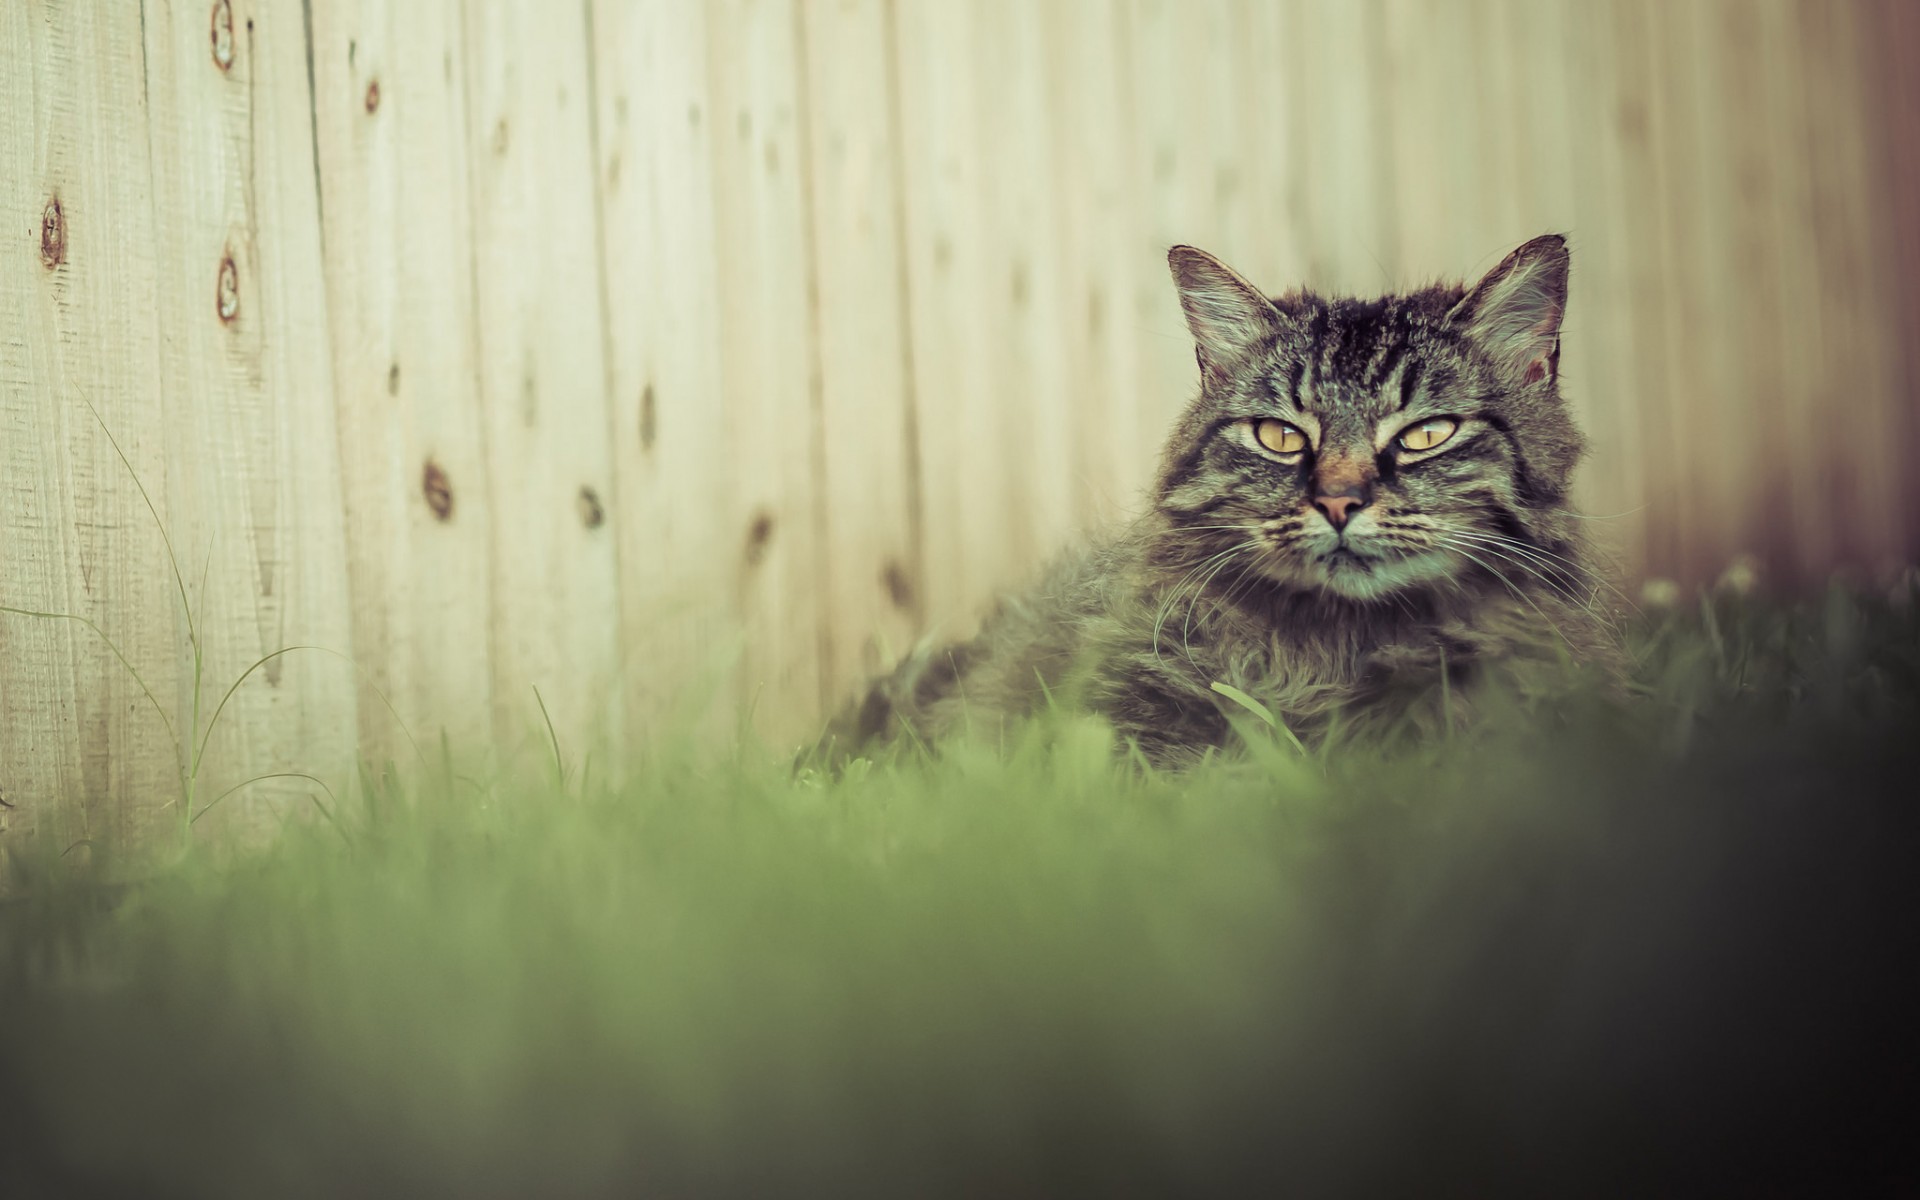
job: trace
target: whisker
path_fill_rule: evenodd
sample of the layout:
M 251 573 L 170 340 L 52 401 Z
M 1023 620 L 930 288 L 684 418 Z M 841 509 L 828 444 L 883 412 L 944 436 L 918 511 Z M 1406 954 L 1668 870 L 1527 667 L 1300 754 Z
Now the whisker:
M 1636 613 L 1640 612 L 1638 607 L 1628 595 L 1598 573 L 1546 548 L 1482 530 L 1453 530 L 1454 535 L 1473 538 L 1482 543 L 1492 543 L 1521 553 L 1568 577 L 1570 593 L 1576 584 L 1587 584 L 1589 598 L 1583 605 L 1592 616 L 1611 623 L 1609 619 L 1593 609 L 1592 601 L 1603 587 Z
M 1235 557 L 1229 556 L 1217 566 L 1195 586 L 1193 597 L 1189 604 L 1182 630 L 1182 648 L 1187 661 L 1198 670 L 1200 665 L 1193 658 L 1191 643 L 1191 628 L 1195 608 L 1209 586 L 1225 569 L 1233 565 Z M 1250 550 L 1255 547 L 1250 545 L 1242 549 Z M 1235 585 L 1242 581 L 1236 580 Z
M 1481 529 L 1451 530 L 1451 532 L 1497 542 L 1512 547 L 1525 550 L 1537 557 L 1562 565 L 1571 573 L 1584 578 L 1593 577 L 1595 573 L 1585 565 L 1540 545 Z
M 1571 650 L 1578 650 L 1559 627 L 1534 600 L 1496 568 L 1466 548 L 1470 543 L 1455 540 L 1444 534 L 1437 534 L 1437 539 L 1454 551 L 1489 572 L 1520 600 L 1529 605 Z
M 1225 560 L 1245 549 L 1253 548 L 1257 543 L 1241 542 L 1209 556 L 1187 572 L 1168 591 L 1156 612 L 1151 641 L 1151 646 L 1156 662 L 1165 665 L 1160 649 L 1160 636 L 1165 624 L 1187 583 L 1200 575 L 1218 561 Z
M 1614 622 L 1605 614 L 1597 610 L 1591 602 L 1555 588 L 1553 582 L 1527 562 L 1495 546 L 1480 543 L 1479 548 L 1490 555 L 1497 561 L 1505 562 L 1525 570 L 1567 600 L 1577 605 L 1585 613 L 1608 628 L 1614 628 Z M 1458 551 L 1467 543 L 1456 542 L 1453 547 Z M 1537 604 L 1533 604 L 1535 611 L 1546 617 Z
M 1522 555 L 1554 574 L 1552 584 L 1559 590 L 1570 591 L 1581 582 L 1583 573 L 1568 563 L 1560 561 L 1536 548 L 1516 540 L 1477 531 L 1453 530 L 1449 535 L 1493 548 Z
M 1549 576 L 1536 566 L 1515 555 L 1506 546 L 1481 540 L 1467 541 L 1464 535 L 1456 534 L 1449 537 L 1455 549 L 1471 544 L 1497 561 L 1509 563 L 1525 571 L 1546 586 L 1550 591 L 1564 599 L 1578 603 L 1578 598 L 1568 593 L 1569 589 L 1563 581 Z
M 1568 510 L 1564 515 L 1581 520 L 1615 520 L 1645 511 L 1648 505 L 1643 505 L 1619 513 L 1604 515 L 1598 515 L 1584 514 Z

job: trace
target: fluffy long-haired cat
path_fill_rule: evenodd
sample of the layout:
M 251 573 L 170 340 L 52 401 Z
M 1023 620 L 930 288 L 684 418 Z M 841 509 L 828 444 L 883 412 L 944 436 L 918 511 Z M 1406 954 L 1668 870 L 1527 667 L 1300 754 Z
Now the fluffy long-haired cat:
M 1563 237 L 1548 234 L 1519 247 L 1473 287 L 1441 286 L 1365 301 L 1298 292 L 1271 298 L 1211 255 L 1182 245 L 1168 256 L 1201 368 L 1199 392 L 1169 436 L 1150 511 L 1119 533 L 1064 555 L 1029 592 L 1004 602 L 971 642 L 914 653 L 828 732 L 834 756 L 908 733 L 926 743 L 963 728 L 986 731 L 1062 699 L 1101 714 L 1155 762 L 1172 764 L 1229 741 L 1236 700 L 1217 683 L 1258 700 L 1300 737 L 1323 737 L 1329 730 L 1422 729 L 1470 715 L 1476 691 L 1492 680 L 1527 689 L 1549 668 L 1584 662 L 1608 670 L 1618 651 L 1566 497 L 1583 442 L 1558 391 L 1559 336 L 1568 293 L 1569 255 Z

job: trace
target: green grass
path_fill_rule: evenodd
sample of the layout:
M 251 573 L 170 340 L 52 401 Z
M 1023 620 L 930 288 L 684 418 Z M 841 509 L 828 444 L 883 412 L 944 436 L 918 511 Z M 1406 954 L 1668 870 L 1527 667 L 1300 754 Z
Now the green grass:
M 794 779 L 784 760 L 661 749 L 618 791 L 580 779 L 561 758 L 484 786 L 439 769 L 366 778 L 332 813 L 235 862 L 192 855 L 159 878 L 111 892 L 33 862 L 30 897 L 0 909 L 0 1193 L 173 1196 L 1207 1192 L 1252 1187 L 1302 1194 L 1573 1192 L 1865 1171 L 1885 1183 L 1912 1163 L 1873 1079 L 1911 1063 L 1911 995 L 1895 983 L 1912 944 L 1913 777 L 1920 764 L 1920 624 L 1908 591 L 1893 599 L 1846 590 L 1793 608 L 1722 597 L 1639 626 L 1641 695 L 1624 708 L 1581 694 L 1502 709 L 1486 733 L 1385 755 L 1354 747 L 1304 754 L 1278 726 L 1246 721 L 1251 747 L 1179 776 L 1143 774 L 1096 724 L 1062 716 L 1001 744 Z

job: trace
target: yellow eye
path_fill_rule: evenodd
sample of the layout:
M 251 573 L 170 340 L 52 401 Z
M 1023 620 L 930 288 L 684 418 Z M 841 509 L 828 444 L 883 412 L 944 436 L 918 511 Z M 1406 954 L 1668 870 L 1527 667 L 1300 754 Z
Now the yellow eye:
M 1276 454 L 1294 454 L 1305 450 L 1308 444 L 1307 436 L 1298 429 L 1284 422 L 1274 419 L 1264 419 L 1256 422 L 1254 426 L 1255 436 L 1262 446 Z
M 1446 442 L 1458 428 L 1458 422 L 1450 418 L 1435 418 L 1421 423 L 1401 433 L 1397 440 L 1404 449 L 1411 451 L 1429 450 Z

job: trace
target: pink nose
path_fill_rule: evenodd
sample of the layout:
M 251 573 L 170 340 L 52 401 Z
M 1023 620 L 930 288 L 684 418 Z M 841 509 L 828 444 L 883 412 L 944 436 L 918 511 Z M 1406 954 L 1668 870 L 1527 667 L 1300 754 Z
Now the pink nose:
M 1336 530 L 1343 529 L 1353 512 L 1365 506 L 1367 498 L 1363 493 L 1355 491 L 1337 495 L 1316 497 L 1313 502 Z

